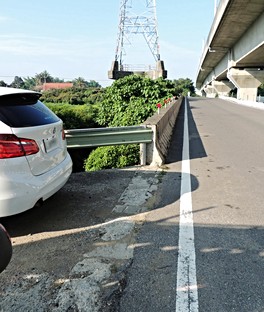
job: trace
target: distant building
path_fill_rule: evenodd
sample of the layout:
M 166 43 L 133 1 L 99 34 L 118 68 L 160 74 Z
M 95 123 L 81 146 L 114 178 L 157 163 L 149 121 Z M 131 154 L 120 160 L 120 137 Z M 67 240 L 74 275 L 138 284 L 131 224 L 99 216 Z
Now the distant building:
M 46 91 L 52 89 L 64 89 L 73 87 L 73 83 L 69 82 L 59 82 L 61 83 L 57 82 L 59 83 L 45 83 L 41 86 L 39 87 L 42 91 Z

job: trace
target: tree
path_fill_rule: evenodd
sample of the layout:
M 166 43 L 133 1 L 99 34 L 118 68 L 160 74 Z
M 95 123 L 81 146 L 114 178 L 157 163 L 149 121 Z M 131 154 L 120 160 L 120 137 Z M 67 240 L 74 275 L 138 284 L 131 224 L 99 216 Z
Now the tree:
M 174 83 L 178 94 L 183 94 L 181 95 L 187 96 L 190 91 L 190 95 L 195 95 L 195 88 L 192 81 L 188 78 L 185 79 L 181 78 L 180 79 L 174 80 L 173 81 Z
M 7 85 L 2 79 L 0 82 L 0 86 L 5 87 L 7 87 Z
M 36 86 L 36 79 L 33 77 L 27 77 L 25 78 L 24 79 L 24 85 L 25 89 L 32 90 L 34 90 Z
M 86 80 L 84 78 L 80 77 L 76 78 L 73 82 L 74 87 L 80 88 L 84 88 L 87 87 L 87 83 L 88 84 Z
M 101 85 L 97 82 L 94 80 L 89 80 L 91 81 L 87 82 L 87 86 L 93 88 L 101 88 Z
M 61 79 L 57 77 L 53 78 L 52 77 L 52 82 L 59 83 L 63 83 L 64 81 L 64 79 Z
M 258 95 L 263 96 L 264 96 L 264 84 L 261 84 L 258 89 Z
M 44 71 L 40 73 L 35 75 L 36 85 L 41 85 L 47 82 L 53 82 L 53 78 L 45 69 Z
M 13 81 L 10 85 L 10 87 L 17 88 L 25 88 L 24 82 L 22 78 L 18 76 L 15 76 Z

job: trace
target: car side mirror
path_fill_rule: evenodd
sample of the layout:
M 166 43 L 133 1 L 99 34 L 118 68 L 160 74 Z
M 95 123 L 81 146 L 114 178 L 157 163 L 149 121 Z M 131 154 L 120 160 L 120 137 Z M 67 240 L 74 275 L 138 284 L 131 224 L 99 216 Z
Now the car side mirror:
M 0 273 L 6 268 L 10 261 L 12 256 L 12 245 L 10 237 L 3 225 L 0 224 Z

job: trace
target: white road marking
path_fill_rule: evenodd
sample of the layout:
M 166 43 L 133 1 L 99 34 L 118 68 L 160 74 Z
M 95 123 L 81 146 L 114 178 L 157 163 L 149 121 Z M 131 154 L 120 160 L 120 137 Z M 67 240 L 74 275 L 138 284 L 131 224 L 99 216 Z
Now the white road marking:
M 185 98 L 184 132 L 183 144 L 182 161 L 181 186 L 180 211 L 179 238 L 178 269 L 177 267 L 177 284 L 176 307 L 176 312 L 198 312 L 198 296 L 196 274 L 196 259 L 194 241 L 193 219 L 192 208 L 191 180 L 190 169 L 189 140 L 189 138 L 187 104 L 187 98 Z

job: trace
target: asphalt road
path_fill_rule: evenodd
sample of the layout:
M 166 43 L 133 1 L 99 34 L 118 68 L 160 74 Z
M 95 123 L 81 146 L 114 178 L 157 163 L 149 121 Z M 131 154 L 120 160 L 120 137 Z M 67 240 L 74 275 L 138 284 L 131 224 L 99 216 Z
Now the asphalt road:
M 127 286 L 121 299 L 120 312 L 143 311 L 175 311 L 228 312 L 232 311 L 243 312 L 264 311 L 263 271 L 264 267 L 264 224 L 263 207 L 264 195 L 263 191 L 264 173 L 264 111 L 243 106 L 217 99 L 191 98 L 188 110 L 190 156 L 194 239 L 196 262 L 196 272 L 188 273 L 189 277 L 195 273 L 197 281 L 198 303 L 193 309 L 191 300 L 184 305 L 176 304 L 176 297 L 182 290 L 177 288 L 177 272 L 179 252 L 179 235 L 181 166 L 183 127 L 183 107 L 180 112 L 167 161 L 167 173 L 158 191 L 156 209 L 148 214 L 146 222 L 138 237 L 133 262 L 127 275 Z
M 73 311 L 168 312 L 199 312 L 257 312 L 264 311 L 264 292 L 262 286 L 264 262 L 263 218 L 264 144 L 264 111 L 239 105 L 219 99 L 191 98 L 187 107 L 190 174 L 182 173 L 182 157 L 184 130 L 184 105 L 180 110 L 166 163 L 162 168 L 132 168 L 125 170 L 111 170 L 94 173 L 74 173 L 65 187 L 43 205 L 20 215 L 0 220 L 11 233 L 14 250 L 12 261 L 0 277 L 0 311 Z M 182 227 L 182 182 L 186 177 L 190 180 L 193 222 Z M 179 239 L 186 228 L 192 228 L 194 248 L 188 247 L 186 257 L 180 260 L 186 246 L 179 246 Z M 180 303 L 178 299 L 186 290 L 178 287 L 179 267 L 184 270 L 188 279 L 187 300 Z M 195 253 L 195 269 L 189 265 Z M 193 289 L 198 290 L 196 303 Z

